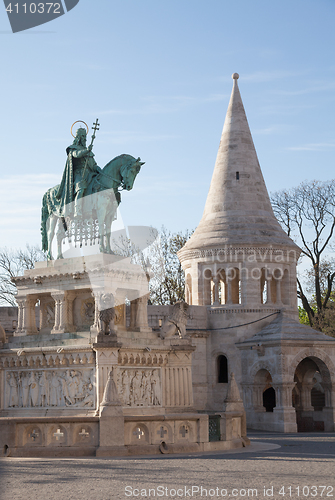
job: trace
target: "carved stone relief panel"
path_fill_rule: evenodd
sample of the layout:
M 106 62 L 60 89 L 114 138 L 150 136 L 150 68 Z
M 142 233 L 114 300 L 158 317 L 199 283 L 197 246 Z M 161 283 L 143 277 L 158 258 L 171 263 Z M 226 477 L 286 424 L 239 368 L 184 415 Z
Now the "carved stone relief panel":
M 93 368 L 79 368 L 75 367 L 70 369 L 37 369 L 5 370 L 5 408 L 55 408 L 59 407 L 80 408 L 95 408 L 94 372 Z
M 117 372 L 116 381 L 119 396 L 124 406 L 137 407 L 162 406 L 162 394 L 161 371 L 160 369 L 136 368 L 129 368 L 125 369 L 119 368 Z
M 81 315 L 82 323 L 84 324 L 93 325 L 95 316 L 95 302 L 94 297 L 83 300 L 81 306 Z
M 42 296 L 40 300 L 40 321 L 39 319 L 40 326 L 40 330 L 48 329 L 52 329 L 54 325 L 55 321 L 55 304 L 54 299 L 50 296 Z
M 87 330 L 90 326 L 94 324 L 95 314 L 95 302 L 94 298 L 89 290 L 82 290 L 77 292 L 73 304 L 73 322 L 79 332 L 82 329 Z

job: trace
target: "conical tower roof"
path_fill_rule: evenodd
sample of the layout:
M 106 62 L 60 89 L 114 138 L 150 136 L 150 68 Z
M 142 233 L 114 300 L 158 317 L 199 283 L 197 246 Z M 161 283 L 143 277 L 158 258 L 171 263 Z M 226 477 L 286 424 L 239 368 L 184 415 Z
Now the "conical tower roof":
M 274 215 L 255 149 L 237 82 L 239 75 L 235 72 L 232 77 L 234 82 L 232 92 L 224 125 L 211 183 L 202 219 L 193 235 L 180 252 L 190 250 L 221 247 L 227 245 L 265 245 L 296 246 L 283 230 Z

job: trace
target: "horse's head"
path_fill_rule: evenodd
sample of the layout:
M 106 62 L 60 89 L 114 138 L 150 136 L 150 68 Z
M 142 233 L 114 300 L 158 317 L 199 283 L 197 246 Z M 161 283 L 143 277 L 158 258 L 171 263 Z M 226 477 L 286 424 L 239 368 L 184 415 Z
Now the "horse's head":
M 122 178 L 123 182 L 123 188 L 129 191 L 133 188 L 133 186 L 135 179 L 141 168 L 141 166 L 146 162 L 142 162 L 141 163 L 140 158 L 135 159 L 133 157 L 133 161 L 129 162 L 121 171 Z

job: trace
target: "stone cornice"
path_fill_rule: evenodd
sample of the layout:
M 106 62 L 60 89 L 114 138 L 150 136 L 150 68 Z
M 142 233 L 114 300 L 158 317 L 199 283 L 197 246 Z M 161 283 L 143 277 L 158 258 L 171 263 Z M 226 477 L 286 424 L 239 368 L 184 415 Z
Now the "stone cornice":
M 270 261 L 272 257 L 281 256 L 289 256 L 294 251 L 296 254 L 297 259 L 300 254 L 300 250 L 298 246 L 292 247 L 287 247 L 257 246 L 239 246 L 225 245 L 225 247 L 188 250 L 184 250 L 182 249 L 178 251 L 178 256 L 181 261 L 196 259 L 217 258 L 221 264 L 232 264 L 240 261 L 241 259 L 236 258 L 232 259 L 232 256 L 242 257 L 247 256 L 263 256 L 258 260 L 264 263 L 267 259 L 267 255 Z

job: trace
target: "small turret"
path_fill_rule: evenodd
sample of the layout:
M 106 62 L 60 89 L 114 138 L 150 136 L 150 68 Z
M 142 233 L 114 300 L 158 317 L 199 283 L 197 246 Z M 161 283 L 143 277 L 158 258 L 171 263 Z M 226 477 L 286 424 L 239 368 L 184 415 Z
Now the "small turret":
M 255 308 L 274 307 L 289 310 L 291 315 L 296 316 L 296 263 L 301 251 L 283 230 L 274 215 L 255 149 L 237 82 L 239 75 L 235 72 L 232 76 L 234 82 L 212 178 L 202 219 L 191 238 L 177 254 L 186 273 L 186 301 L 193 305 L 205 305 Z

